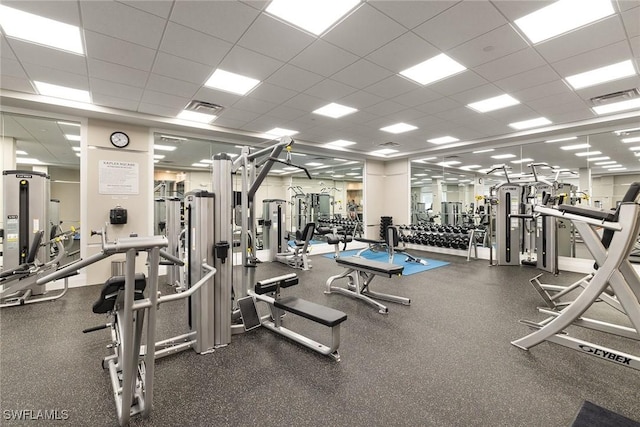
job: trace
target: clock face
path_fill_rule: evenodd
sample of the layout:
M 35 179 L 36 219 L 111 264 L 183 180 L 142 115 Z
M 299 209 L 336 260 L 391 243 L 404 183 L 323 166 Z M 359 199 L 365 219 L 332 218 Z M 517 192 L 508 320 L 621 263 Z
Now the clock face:
M 129 143 L 129 138 L 127 134 L 123 132 L 119 131 L 116 131 L 111 134 L 110 138 L 110 142 L 116 147 L 121 148 L 126 147 Z

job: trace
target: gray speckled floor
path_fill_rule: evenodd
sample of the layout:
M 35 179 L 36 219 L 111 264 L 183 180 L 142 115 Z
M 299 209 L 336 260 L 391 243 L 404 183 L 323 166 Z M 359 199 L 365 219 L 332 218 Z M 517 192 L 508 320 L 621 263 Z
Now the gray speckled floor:
M 640 419 L 640 373 L 545 342 L 527 353 L 510 345 L 510 341 L 529 332 L 517 319 L 542 319 L 535 309 L 541 302 L 527 281 L 538 271 L 527 267 L 488 267 L 486 261 L 466 262 L 463 258 L 427 253 L 430 258 L 451 261 L 451 265 L 407 277 L 373 280 L 372 289 L 411 297 L 411 307 L 388 303 L 390 312 L 386 317 L 370 306 L 342 295 L 323 295 L 325 279 L 341 271 L 332 260 L 314 255 L 312 271 L 299 271 L 300 285 L 283 291 L 345 311 L 349 317 L 342 327 L 341 363 L 322 357 L 261 328 L 235 337 L 230 345 L 209 355 L 198 355 L 190 351 L 160 360 L 156 366 L 154 410 L 149 420 L 136 419 L 133 426 L 227 426 L 250 425 L 273 426 L 378 426 L 569 426 L 584 399 L 633 419 Z M 105 321 L 90 311 L 100 287 L 94 286 L 72 290 L 60 301 L 3 310 L 0 314 L 0 409 L 68 410 L 69 419 L 55 424 L 81 426 L 116 426 L 115 407 L 108 377 L 100 364 L 109 336 L 107 330 L 83 335 L 80 330 Z M 183 332 L 185 320 L 181 302 L 160 309 L 159 339 Z M 576 336 L 597 337 L 602 344 L 618 347 L 622 351 L 640 353 L 639 343 L 574 328 Z M 327 338 L 329 332 L 303 319 L 288 315 L 285 322 L 297 330 Z M 260 279 L 293 271 L 281 264 L 260 264 L 256 275 Z M 35 420 L 21 423 L 6 420 L 2 411 L 0 425 L 43 425 Z M 569 284 L 579 276 L 565 272 L 554 281 Z

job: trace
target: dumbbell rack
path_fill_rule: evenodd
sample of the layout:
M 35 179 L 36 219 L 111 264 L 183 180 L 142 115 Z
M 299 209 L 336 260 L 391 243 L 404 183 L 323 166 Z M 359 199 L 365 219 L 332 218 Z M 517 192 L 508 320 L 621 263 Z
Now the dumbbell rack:
M 454 249 L 467 251 L 470 244 L 470 235 L 474 228 L 465 226 L 453 226 L 428 223 L 426 224 L 417 224 L 403 225 L 399 226 L 400 234 L 400 240 L 406 243 L 411 244 Z M 474 240 L 479 233 L 473 233 Z M 472 242 L 474 245 L 481 242 Z

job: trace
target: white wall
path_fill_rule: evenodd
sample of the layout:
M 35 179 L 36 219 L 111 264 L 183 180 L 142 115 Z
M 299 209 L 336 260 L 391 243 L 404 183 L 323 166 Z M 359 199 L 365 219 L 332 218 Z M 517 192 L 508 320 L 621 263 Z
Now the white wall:
M 60 200 L 60 219 L 64 231 L 68 230 L 72 226 L 79 229 L 80 223 L 80 170 L 54 167 L 50 167 L 49 172 L 51 180 L 50 189 L 50 198 Z
M 364 202 L 365 238 L 380 239 L 380 216 L 392 216 L 394 224 L 406 224 L 410 222 L 411 191 L 410 182 L 410 161 L 405 159 L 384 162 L 375 160 L 366 160 L 363 176 L 365 177 L 364 186 Z
M 622 200 L 631 183 L 636 182 L 640 182 L 640 174 L 632 174 L 630 175 L 606 176 L 593 178 L 592 183 L 592 189 L 593 193 L 591 198 L 592 202 L 597 201 L 601 202 L 603 209 L 611 209 L 616 207 L 616 203 Z

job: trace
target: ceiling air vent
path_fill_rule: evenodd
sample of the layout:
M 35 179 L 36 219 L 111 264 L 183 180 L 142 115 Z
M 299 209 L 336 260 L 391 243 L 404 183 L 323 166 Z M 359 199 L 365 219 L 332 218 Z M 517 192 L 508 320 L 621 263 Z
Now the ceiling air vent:
M 378 145 L 382 147 L 388 147 L 386 148 L 393 147 L 398 147 L 401 145 L 395 142 L 384 142 L 386 143 L 382 143 Z
M 639 97 L 640 93 L 637 88 L 633 88 L 604 95 L 591 98 L 592 105 L 596 106 L 610 103 L 615 102 L 623 101 Z
M 185 107 L 185 110 L 192 111 L 205 114 L 209 114 L 218 116 L 222 111 L 225 108 L 216 104 L 203 101 L 193 100 Z

